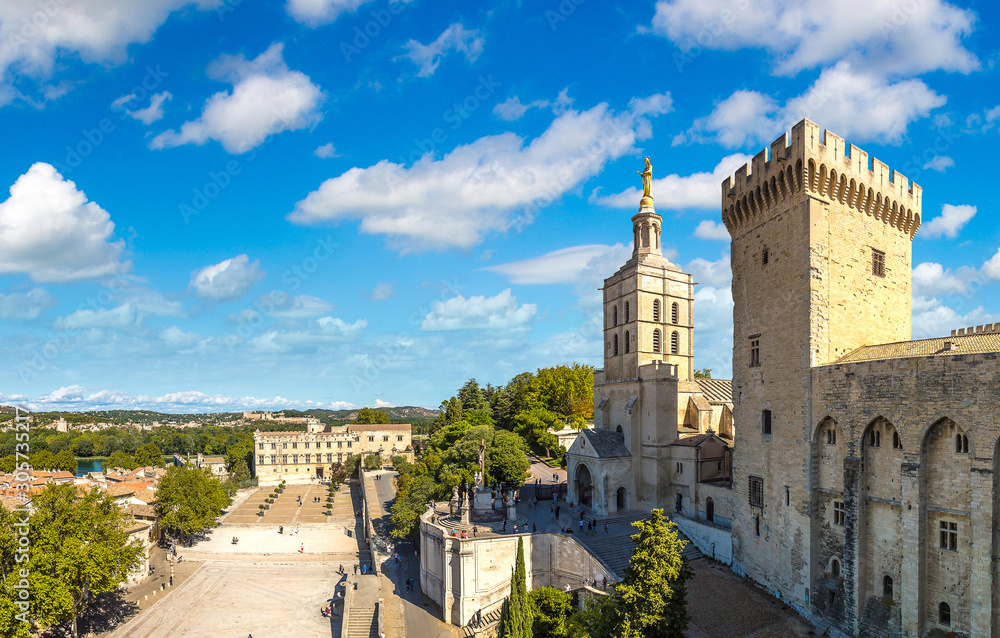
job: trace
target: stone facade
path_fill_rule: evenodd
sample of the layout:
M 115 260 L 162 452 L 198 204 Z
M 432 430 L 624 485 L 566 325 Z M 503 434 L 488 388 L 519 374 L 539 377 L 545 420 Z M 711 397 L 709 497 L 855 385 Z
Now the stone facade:
M 433 511 L 429 509 L 420 518 L 420 583 L 422 592 L 441 607 L 443 620 L 458 626 L 465 626 L 479 609 L 485 614 L 499 606 L 510 593 L 511 570 L 515 563 L 518 537 L 523 538 L 527 589 L 547 586 L 562 589 L 567 585 L 574 589 L 581 587 L 587 581 L 618 582 L 613 572 L 571 535 L 556 533 L 544 533 L 465 538 L 453 537 L 447 528 L 431 521 Z
M 380 454 L 386 464 L 392 456 L 399 455 L 412 461 L 411 424 L 350 424 L 340 427 L 322 427 L 317 420 L 307 424 L 307 431 L 279 432 L 254 432 L 253 472 L 261 485 L 278 483 L 283 480 L 290 482 L 304 482 L 323 477 L 333 463 L 342 462 L 352 455 Z
M 734 434 L 730 381 L 693 378 L 694 322 L 693 309 L 694 279 L 662 256 L 659 242 L 662 219 L 654 211 L 650 199 L 644 198 L 638 213 L 633 218 L 634 256 L 604 283 L 604 368 L 594 373 L 595 422 L 592 434 L 585 430 L 567 451 L 568 500 L 585 506 L 598 516 L 660 508 L 676 511 L 675 498 L 687 499 L 691 506 L 679 513 L 695 516 L 699 510 L 694 467 L 706 468 L 695 460 L 709 440 L 700 438 L 698 449 L 675 445 L 684 439 L 715 431 L 714 445 L 727 448 Z M 726 477 L 730 477 L 731 450 L 718 454 Z M 678 471 L 677 459 L 690 460 L 688 477 Z
M 1000 503 L 995 483 L 1000 413 L 1000 335 L 981 327 L 970 334 L 911 342 L 911 242 L 921 222 L 922 189 L 880 162 L 842 139 L 805 119 L 722 184 L 722 218 L 731 235 L 734 309 L 733 417 L 738 427 L 734 459 L 733 566 L 807 614 L 830 618 L 838 630 L 851 636 L 997 636 L 1000 628 L 992 555 L 1000 537 L 992 528 Z

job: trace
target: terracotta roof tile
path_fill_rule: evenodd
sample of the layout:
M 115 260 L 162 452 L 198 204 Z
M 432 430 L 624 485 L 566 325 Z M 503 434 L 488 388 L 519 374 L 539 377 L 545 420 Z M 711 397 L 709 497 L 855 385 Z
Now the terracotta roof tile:
M 705 398 L 711 403 L 721 403 L 732 404 L 732 381 L 723 379 L 715 379 L 695 378 L 694 380 L 697 384 Z
M 863 346 L 840 358 L 835 363 L 840 364 L 903 358 L 939 356 L 951 356 L 969 354 L 994 353 L 1000 352 L 1000 333 L 984 333 L 978 334 L 942 337 L 927 339 Z M 945 349 L 945 342 L 952 343 L 952 349 Z
M 380 431 L 411 432 L 411 424 L 347 424 L 348 431 L 365 431 L 363 432 Z

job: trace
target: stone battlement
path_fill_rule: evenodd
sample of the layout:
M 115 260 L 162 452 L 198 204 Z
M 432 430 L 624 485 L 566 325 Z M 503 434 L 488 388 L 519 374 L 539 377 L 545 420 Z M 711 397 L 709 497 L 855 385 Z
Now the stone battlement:
M 836 202 L 877 219 L 913 237 L 919 227 L 922 203 L 922 188 L 853 144 L 847 145 L 843 138 L 827 130 L 821 131 L 816 123 L 804 119 L 791 128 L 791 135 L 784 134 L 754 156 L 750 164 L 741 167 L 722 183 L 722 201 L 723 221 L 732 236 L 741 227 L 761 221 L 788 198 L 803 195 L 831 203 Z
M 1000 323 L 988 324 L 972 327 L 954 330 L 951 331 L 951 336 L 960 336 L 978 334 L 987 334 L 1000 333 Z

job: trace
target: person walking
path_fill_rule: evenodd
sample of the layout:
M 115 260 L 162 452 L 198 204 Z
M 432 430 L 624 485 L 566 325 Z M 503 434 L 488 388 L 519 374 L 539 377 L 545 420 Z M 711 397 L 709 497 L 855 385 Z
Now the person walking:
M 555 508 L 555 519 L 558 520 L 560 516 L 561 507 L 557 505 Z
M 609 528 L 608 523 L 605 523 L 604 526 L 604 534 L 607 535 L 609 531 Z
M 478 530 L 477 526 L 474 526 L 473 529 L 473 538 L 477 538 L 477 534 Z
M 302 543 L 301 545 L 300 543 L 300 548 L 299 552 L 302 553 L 304 553 L 304 543 Z
M 354 575 L 357 575 L 358 569 L 358 565 L 356 564 L 352 567 L 354 567 Z
M 532 523 L 532 533 L 536 533 L 537 530 L 536 525 L 535 523 Z
M 579 529 L 582 536 L 584 525 L 584 520 L 581 518 L 579 522 Z

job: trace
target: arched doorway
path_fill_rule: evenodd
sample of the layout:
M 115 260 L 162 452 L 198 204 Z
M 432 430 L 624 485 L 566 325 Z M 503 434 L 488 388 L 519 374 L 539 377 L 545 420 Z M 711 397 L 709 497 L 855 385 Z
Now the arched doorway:
M 706 501 L 706 520 L 709 522 L 714 522 L 714 501 L 710 496 Z
M 590 472 L 586 465 L 582 464 L 578 466 L 576 476 L 576 491 L 580 504 L 586 506 L 590 506 L 592 494 L 592 477 Z
M 626 491 L 624 487 L 619 487 L 616 493 L 616 504 L 618 512 L 627 511 L 627 498 Z
M 683 496 L 681 492 L 677 492 L 675 499 L 675 509 L 677 513 L 681 513 L 683 510 Z

